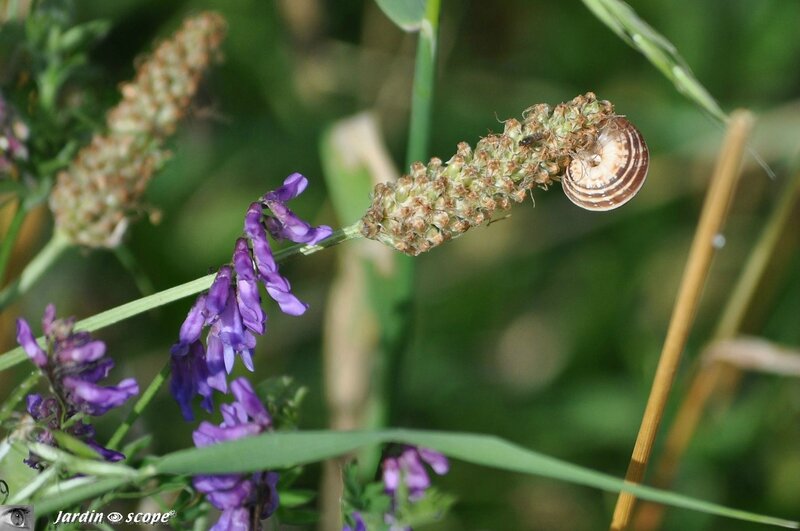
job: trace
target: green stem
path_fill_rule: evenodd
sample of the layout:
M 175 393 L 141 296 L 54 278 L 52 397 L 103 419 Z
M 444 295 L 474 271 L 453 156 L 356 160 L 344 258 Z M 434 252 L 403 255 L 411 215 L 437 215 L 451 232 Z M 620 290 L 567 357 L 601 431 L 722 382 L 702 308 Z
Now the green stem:
M 17 297 L 27 292 L 30 288 L 65 251 L 72 246 L 71 242 L 61 233 L 56 231 L 49 241 L 26 267 L 18 279 L 8 285 L 0 294 L 0 309 L 1 311 Z
M 428 151 L 431 125 L 431 115 L 436 65 L 437 41 L 441 0 L 427 0 L 425 16 L 421 23 L 415 65 L 407 157 L 406 163 L 409 167 L 413 162 L 425 159 Z
M 11 414 L 18 403 L 22 401 L 25 396 L 30 390 L 39 380 L 41 373 L 38 369 L 30 373 L 21 383 L 19 383 L 0 409 L 0 423 L 4 422 Z
M 412 257 L 397 254 L 395 258 L 395 272 L 390 281 L 392 290 L 387 293 L 385 286 L 387 279 L 377 273 L 370 276 L 371 293 L 384 293 L 381 298 L 372 297 L 377 314 L 382 316 L 381 347 L 375 366 L 376 378 L 368 408 L 370 412 L 367 422 L 368 428 L 376 429 L 389 425 L 399 400 L 403 356 L 407 348 L 410 336 L 415 270 Z M 414 162 L 426 159 L 429 147 L 438 33 L 441 0 L 427 0 L 425 15 L 420 27 L 413 84 L 407 158 L 407 168 Z M 362 472 L 370 474 L 375 471 L 380 455 L 372 448 L 362 456 Z
M 126 245 L 122 244 L 114 248 L 114 253 L 117 259 L 132 277 L 137 288 L 142 295 L 149 295 L 154 293 L 155 289 L 152 282 L 140 265 L 132 252 Z
M 157 393 L 160 388 L 169 377 L 171 370 L 171 365 L 168 360 L 135 404 L 133 408 L 123 423 L 118 427 L 109 440 L 106 446 L 110 449 L 117 449 L 119 444 L 128 432 L 132 426 Z
M 22 203 L 20 203 L 8 229 L 0 246 L 0 285 L 5 277 L 6 269 L 13 249 L 18 237 L 20 230 L 28 211 L 24 208 Z
M 135 300 L 77 322 L 75 326 L 75 330 L 95 331 L 169 303 L 198 293 L 209 288 L 216 274 L 210 274 L 205 276 L 151 295 Z M 334 232 L 332 236 L 316 245 L 297 244 L 274 253 L 275 261 L 280 262 L 297 255 L 309 255 L 351 239 L 361 238 L 359 222 Z M 0 371 L 10 368 L 28 359 L 23 349 L 19 347 L 0 355 Z M 38 341 L 42 342 L 43 338 L 39 337 Z

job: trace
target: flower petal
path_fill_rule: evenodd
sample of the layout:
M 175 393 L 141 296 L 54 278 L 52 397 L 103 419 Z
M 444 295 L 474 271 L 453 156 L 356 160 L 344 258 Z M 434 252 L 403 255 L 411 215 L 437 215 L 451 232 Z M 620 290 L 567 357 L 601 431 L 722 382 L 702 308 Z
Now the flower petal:
M 229 289 L 232 272 L 230 266 L 221 266 L 209 290 L 206 301 L 206 307 L 209 315 L 207 316 L 209 320 L 222 313 L 226 305 L 230 291 Z
M 188 351 L 190 345 L 199 339 L 206 319 L 205 312 L 207 295 L 203 294 L 198 297 L 181 326 L 179 334 L 179 342 L 174 345 L 171 349 L 172 354 L 179 355 L 185 355 Z
M 55 355 L 59 362 L 64 363 L 72 363 L 81 364 L 93 362 L 101 358 L 105 355 L 106 349 L 105 343 L 99 340 L 95 340 L 69 348 L 56 348 Z
M 122 380 L 117 386 L 102 387 L 73 377 L 65 377 L 62 382 L 69 395 L 67 399 L 80 410 L 94 416 L 102 415 L 109 410 L 120 405 L 139 392 L 138 385 L 134 379 L 130 378 Z
M 289 315 L 298 316 L 304 314 L 308 308 L 307 304 L 299 300 L 295 295 L 291 293 L 289 283 L 287 279 L 276 272 L 277 273 L 271 273 L 262 279 L 265 283 L 266 289 L 271 298 L 276 301 L 283 312 Z
M 267 193 L 263 199 L 267 201 L 273 201 L 286 202 L 298 196 L 304 191 L 308 184 L 308 179 L 301 174 L 296 172 L 287 177 L 284 181 L 282 186 L 275 190 Z
M 261 401 L 255 393 L 249 381 L 245 378 L 240 377 L 234 380 L 231 385 L 232 392 L 236 400 L 244 409 L 247 414 L 257 423 L 264 427 L 271 426 L 271 419 L 266 409 Z
M 420 457 L 433 469 L 436 474 L 443 475 L 449 471 L 449 461 L 444 455 L 434 450 L 421 447 L 417 449 Z
M 46 366 L 48 362 L 47 356 L 45 352 L 39 345 L 34 338 L 29 325 L 23 318 L 17 318 L 17 332 L 16 339 L 18 343 L 23 348 L 35 365 L 41 368 Z
M 248 508 L 235 508 L 233 509 L 228 509 L 223 511 L 219 519 L 215 525 L 209 531 L 251 531 L 249 518 L 250 514 Z

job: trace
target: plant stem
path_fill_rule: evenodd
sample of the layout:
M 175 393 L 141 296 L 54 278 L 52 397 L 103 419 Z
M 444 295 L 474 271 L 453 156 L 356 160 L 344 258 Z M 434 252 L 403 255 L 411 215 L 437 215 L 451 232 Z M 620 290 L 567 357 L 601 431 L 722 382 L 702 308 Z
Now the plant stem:
M 138 418 L 151 401 L 165 381 L 168 379 L 171 372 L 171 365 L 168 360 L 137 401 L 129 414 L 123 423 L 117 428 L 108 442 L 107 448 L 115 450 Z
M 30 390 L 39 380 L 41 373 L 38 369 L 33 371 L 21 382 L 17 386 L 12 393 L 7 399 L 0 410 L 0 424 L 9 417 L 18 403 L 22 401 L 25 396 Z
M 16 207 L 17 209 L 7 231 L 3 238 L 2 246 L 0 244 L 0 286 L 2 284 L 11 254 L 18 237 L 19 232 L 22 226 L 24 220 L 28 212 L 24 207 L 24 202 L 19 201 Z
M 371 275 L 371 293 L 384 293 L 380 300 L 373 298 L 377 315 L 381 316 L 380 354 L 375 363 L 375 383 L 370 397 L 368 427 L 375 429 L 388 425 L 399 400 L 402 362 L 410 337 L 415 267 L 411 257 L 397 254 L 394 258 L 394 273 L 391 279 L 376 273 Z M 431 115 L 437 52 L 437 43 L 441 0 L 428 0 L 424 17 L 420 26 L 414 74 L 406 167 L 427 157 L 431 126 Z M 380 456 L 377 452 L 371 451 L 364 455 L 362 471 L 374 471 Z M 387 292 L 386 283 L 391 283 L 391 289 Z
M 62 234 L 56 230 L 49 241 L 25 268 L 19 278 L 4 288 L 0 295 L 0 309 L 1 311 L 17 297 L 25 293 L 47 270 L 61 255 L 65 251 L 72 246 L 71 242 Z
M 95 331 L 169 303 L 198 293 L 210 287 L 215 275 L 210 274 L 194 280 L 124 304 L 77 322 L 75 326 L 75 330 Z M 274 253 L 275 260 L 280 262 L 297 255 L 309 255 L 345 241 L 362 237 L 359 230 L 360 222 L 334 232 L 329 238 L 315 245 L 297 244 Z M 28 359 L 23 349 L 19 347 L 0 355 L 0 371 L 7 369 Z M 36 339 L 41 342 L 43 338 Z
M 746 111 L 737 111 L 732 115 L 725 142 L 713 174 L 687 262 L 650 393 L 625 480 L 637 484 L 642 481 L 652 450 L 653 445 L 666 405 L 668 397 L 699 302 L 715 251 L 713 241 L 723 224 L 737 184 L 747 137 L 753 122 L 752 115 Z M 618 498 L 610 527 L 612 531 L 622 531 L 628 527 L 636 499 L 633 495 L 623 492 Z
M 713 342 L 733 338 L 739 333 L 741 326 L 775 253 L 783 233 L 791 218 L 800 193 L 800 171 L 796 171 L 780 196 L 780 201 L 774 210 L 748 259 L 728 300 L 714 334 Z M 652 485 L 665 488 L 672 484 L 677 473 L 678 466 L 693 436 L 708 401 L 718 387 L 718 382 L 732 382 L 742 372 L 733 366 L 715 361 L 705 363 L 701 364 L 694 376 L 685 395 L 666 438 L 663 452 L 656 467 Z M 636 518 L 636 529 L 640 531 L 654 530 L 659 527 L 666 507 L 660 504 L 646 503 L 641 506 Z
M 429 144 L 435 73 L 437 52 L 438 48 L 437 43 L 441 0 L 427 0 L 425 15 L 421 23 L 415 65 L 415 70 L 412 91 L 412 100 L 406 166 L 410 166 L 413 162 L 426 159 Z
M 154 293 L 155 289 L 152 282 L 140 265 L 132 252 L 124 243 L 113 249 L 113 251 L 116 257 L 121 264 L 129 273 L 132 277 L 137 288 L 142 295 L 149 295 Z

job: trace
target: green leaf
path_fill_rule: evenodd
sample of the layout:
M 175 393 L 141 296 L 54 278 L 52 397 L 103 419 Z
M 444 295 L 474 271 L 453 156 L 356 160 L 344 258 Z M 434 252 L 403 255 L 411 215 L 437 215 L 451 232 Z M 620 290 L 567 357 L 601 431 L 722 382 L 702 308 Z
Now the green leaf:
M 713 97 L 693 75 L 685 60 L 681 57 L 676 48 L 663 36 L 638 16 L 630 6 L 620 0 L 583 0 L 584 4 L 606 25 L 628 44 L 639 51 L 674 84 L 678 90 L 714 117 L 723 122 L 727 122 L 727 116 Z
M 368 432 L 339 432 L 315 431 L 284 433 L 271 433 L 205 447 L 184 450 L 170 454 L 155 462 L 154 467 L 160 473 L 195 474 L 229 473 L 284 468 L 323 460 L 351 452 L 363 446 L 381 443 L 396 442 L 434 448 L 453 458 L 488 467 L 552 478 L 612 492 L 627 491 L 643 499 L 730 518 L 797 529 L 800 523 L 738 510 L 662 490 L 627 483 L 620 479 L 556 459 L 524 448 L 493 436 L 459 433 L 431 432 L 400 429 Z
M 375 182 L 372 175 L 374 168 L 370 167 L 369 160 L 375 161 L 385 151 L 383 140 L 380 136 L 379 129 L 372 114 L 363 114 L 337 121 L 323 133 L 320 144 L 320 154 L 326 185 L 336 213 L 339 219 L 346 223 L 363 216 L 370 203 L 370 196 Z M 373 146 L 374 157 L 368 159 L 366 154 L 355 150 L 364 150 L 366 146 Z M 384 176 L 375 175 L 377 180 Z
M 54 430 L 51 432 L 59 447 L 77 456 L 95 460 L 102 459 L 101 455 L 94 449 L 84 442 L 65 432 Z
M 129 478 L 116 477 L 100 479 L 89 483 L 83 483 L 73 488 L 67 489 L 61 489 L 56 495 L 48 496 L 35 500 L 36 512 L 37 516 L 43 516 L 63 508 L 72 506 L 84 500 L 98 497 L 105 493 L 120 487 L 124 486 L 130 482 Z
M 301 506 L 309 503 L 316 498 L 316 491 L 308 490 L 294 489 L 296 490 L 290 490 L 280 491 L 280 505 L 284 507 L 291 508 Z
M 424 18 L 426 6 L 426 0 L 376 0 L 377 4 L 387 17 L 391 19 L 396 25 L 405 31 L 410 32 L 418 31 Z

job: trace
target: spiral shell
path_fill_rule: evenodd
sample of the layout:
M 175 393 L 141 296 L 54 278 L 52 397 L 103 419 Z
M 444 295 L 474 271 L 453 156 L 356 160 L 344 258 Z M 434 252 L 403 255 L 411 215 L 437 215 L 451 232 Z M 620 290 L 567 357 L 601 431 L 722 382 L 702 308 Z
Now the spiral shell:
M 634 197 L 644 183 L 649 168 L 649 155 L 647 146 L 641 134 L 633 124 L 623 117 L 615 116 L 606 120 L 600 125 L 597 140 L 591 148 L 579 153 L 572 159 L 562 180 L 562 187 L 569 200 L 584 209 L 598 211 L 612 210 L 624 204 Z

